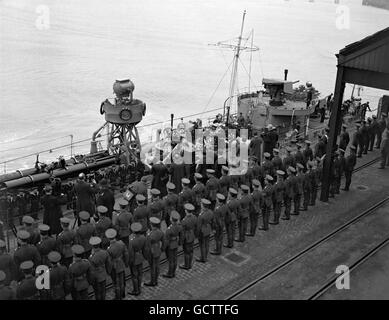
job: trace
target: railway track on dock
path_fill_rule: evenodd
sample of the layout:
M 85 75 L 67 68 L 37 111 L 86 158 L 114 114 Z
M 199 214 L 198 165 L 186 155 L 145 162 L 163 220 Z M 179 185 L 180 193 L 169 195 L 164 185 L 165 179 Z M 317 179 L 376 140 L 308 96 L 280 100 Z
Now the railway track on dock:
M 387 236 L 387 237 L 367 253 L 361 256 L 354 262 L 349 266 L 349 270 L 348 272 L 349 274 L 356 269 L 365 262 L 371 257 L 379 251 L 389 244 L 389 236 Z M 317 300 L 327 292 L 335 285 L 338 278 L 338 276 L 335 276 L 323 284 L 319 290 L 318 290 L 307 299 L 309 300 Z
M 369 167 L 377 162 L 381 159 L 378 157 L 360 166 L 355 168 L 353 172 L 357 172 Z M 165 258 L 160 260 L 160 267 L 168 262 L 167 258 Z M 109 290 L 113 288 L 112 282 L 106 285 L 106 290 Z M 131 274 L 127 274 L 125 278 L 126 282 L 132 279 Z M 178 258 L 184 254 L 183 250 L 179 250 L 177 254 Z M 146 272 L 150 270 L 149 266 L 147 266 L 143 268 L 143 272 Z M 194 250 L 199 248 L 199 244 L 197 241 L 194 245 Z M 214 238 L 213 234 L 210 239 L 210 243 L 212 243 L 214 239 Z M 89 295 L 90 298 L 94 296 L 93 292 L 90 292 Z
M 281 263 L 266 273 L 257 278 L 238 290 L 236 291 L 226 298 L 226 300 L 232 300 L 237 298 L 263 281 L 273 276 L 294 263 L 335 236 L 339 234 L 346 229 L 370 215 L 389 202 L 389 196 L 380 201 L 350 220 L 300 251 L 285 261 Z M 330 287 L 335 283 L 336 279 L 337 278 L 333 278 L 325 284 L 321 289 L 308 299 L 313 299 L 320 296 Z M 354 267 L 361 263 L 369 257 L 373 253 L 369 252 L 366 255 L 356 262 Z M 380 243 L 378 247 L 382 247 L 385 243 L 389 242 L 389 238 Z M 371 251 L 377 250 L 376 248 Z

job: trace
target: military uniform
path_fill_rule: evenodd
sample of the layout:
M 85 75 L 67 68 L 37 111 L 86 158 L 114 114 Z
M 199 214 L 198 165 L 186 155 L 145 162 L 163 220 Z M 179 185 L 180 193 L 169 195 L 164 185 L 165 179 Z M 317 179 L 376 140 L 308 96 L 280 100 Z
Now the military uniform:
M 139 222 L 142 226 L 142 230 L 140 231 L 144 234 L 146 234 L 148 227 L 148 223 L 147 221 L 148 217 L 148 213 L 146 205 L 144 205 L 144 201 L 147 199 L 142 195 L 137 195 L 136 197 L 138 205 L 136 209 L 134 210 L 133 221 L 135 222 Z
M 285 168 L 285 170 L 290 167 L 295 167 L 296 163 L 295 165 L 294 157 L 291 154 L 291 149 L 292 148 L 288 147 L 285 149 L 287 150 L 287 154 L 283 160 L 283 168 Z
M 70 292 L 70 280 L 68 270 L 65 266 L 61 265 L 58 263 L 61 259 L 61 254 L 55 251 L 53 251 L 48 254 L 48 259 L 52 264 L 49 270 L 50 281 L 49 300 L 65 300 L 66 295 Z
M 205 185 L 206 189 L 206 198 L 211 201 L 211 207 L 214 208 L 216 201 L 216 194 L 218 193 L 219 189 L 219 180 L 214 176 L 215 172 L 213 169 L 207 169 L 207 173 L 209 176 L 209 178 Z
M 312 166 L 308 174 L 309 179 L 311 187 L 311 191 L 309 205 L 311 206 L 315 206 L 316 202 L 318 187 L 319 182 L 318 169 L 313 167 Z
M 168 194 L 163 198 L 164 204 L 164 215 L 163 219 L 164 219 L 167 226 L 169 226 L 170 222 L 170 215 L 173 210 L 176 211 L 178 208 L 178 195 L 174 192 L 175 188 L 176 188 L 174 184 L 169 182 L 167 185 Z
M 267 182 L 263 191 L 263 198 L 264 196 L 262 215 L 263 221 L 263 225 L 258 229 L 263 230 L 268 230 L 269 219 L 271 210 L 272 209 L 273 201 L 274 188 L 272 184 L 273 179 L 272 176 L 268 175 L 267 174 L 266 179 Z
M 107 216 L 105 215 L 109 214 L 108 208 L 104 206 L 98 206 L 97 208 L 97 212 L 98 212 L 100 217 L 96 224 L 95 225 L 95 233 L 101 240 L 101 246 L 104 250 L 105 249 L 109 246 L 109 241 L 105 236 L 105 231 L 112 227 L 112 220 Z
M 40 235 L 38 230 L 33 225 L 35 221 L 34 220 L 31 216 L 23 216 L 22 221 L 23 225 L 21 229 L 19 230 L 24 230 L 28 232 L 30 235 L 29 239 L 26 241 L 30 244 L 35 246 L 40 240 Z
M 74 245 L 72 248 L 75 258 L 74 262 L 70 265 L 69 270 L 69 274 L 72 299 L 75 300 L 88 300 L 88 289 L 91 282 L 91 264 L 87 259 L 83 259 L 80 257 L 84 256 L 85 250 L 81 245 Z
M 183 178 L 182 181 L 183 188 L 181 192 L 179 193 L 178 202 L 178 211 L 180 215 L 181 219 L 183 218 L 185 213 L 184 206 L 186 203 L 190 203 L 194 205 L 196 204 L 196 197 L 194 191 L 193 191 L 189 188 L 190 180 L 186 178 Z
M 6 275 L 1 269 L 0 271 L 0 301 L 9 300 L 14 300 L 15 298 L 15 293 L 6 283 L 5 285 Z
M 306 160 L 303 153 L 301 151 L 301 145 L 299 144 L 297 144 L 297 148 L 298 148 L 295 154 L 294 155 L 294 159 L 296 164 L 299 163 L 303 165 L 304 167 L 306 163 Z
M 330 190 L 330 197 L 334 197 L 335 194 L 339 194 L 339 189 L 341 177 L 341 170 L 342 164 L 339 158 L 339 154 L 336 150 L 336 154 L 333 160 L 332 171 L 330 178 L 331 183 Z
M 164 210 L 164 206 L 163 201 L 159 199 L 160 193 L 161 192 L 157 189 L 151 189 L 150 193 L 151 191 L 152 198 L 150 202 L 147 206 L 148 216 L 148 218 L 153 217 L 155 217 L 162 221 Z
M 220 177 L 219 182 L 219 193 L 223 195 L 226 199 L 228 195 L 228 190 L 230 187 L 230 176 L 228 176 L 228 167 L 224 166 L 222 168 L 223 175 Z M 253 176 L 255 173 L 253 168 L 253 170 Z
M 306 162 L 308 161 L 312 161 L 313 159 L 313 151 L 311 147 L 310 148 L 311 142 L 308 140 L 305 141 L 306 147 L 303 151 L 303 156 Z
M 296 171 L 293 166 L 289 166 L 288 169 L 288 176 L 285 181 L 285 185 L 284 202 L 285 209 L 284 216 L 281 218 L 285 220 L 290 220 L 291 208 L 292 200 L 294 200 L 295 194 L 295 188 L 296 190 L 295 184 L 296 182 L 294 174 L 292 174 Z
M 264 174 L 267 175 L 273 176 L 274 172 L 274 168 L 273 164 L 270 159 L 270 154 L 266 152 L 264 154 L 265 159 L 262 164 L 262 166 L 264 170 Z
M 91 237 L 96 235 L 96 230 L 94 225 L 88 221 L 90 217 L 89 213 L 85 211 L 81 211 L 79 214 L 80 220 L 81 218 L 82 223 L 79 227 L 76 232 L 76 243 L 84 247 L 84 258 L 87 259 L 90 255 L 92 248 L 92 247 L 89 243 L 89 241 Z
M 138 295 L 141 293 L 141 289 L 143 272 L 143 264 L 145 252 L 146 237 L 142 233 L 141 235 L 142 229 L 142 225 L 136 222 L 131 225 L 131 229 L 133 233 L 130 237 L 129 242 L 129 246 L 128 250 L 129 256 L 129 263 L 131 272 L 133 287 L 133 291 L 129 293 L 132 295 Z
M 361 128 L 362 144 L 363 154 L 367 154 L 369 143 L 369 129 L 366 125 L 366 121 L 364 120 L 363 119 L 362 124 L 363 124 Z
M 379 127 L 379 123 L 378 123 L 375 115 L 372 115 L 373 119 L 371 125 L 371 133 L 370 140 L 369 151 L 373 151 L 373 149 L 375 142 L 376 136 L 378 136 L 380 130 Z M 341 148 L 345 150 L 347 149 Z
M 112 266 L 111 273 L 111 277 L 113 285 L 115 292 L 115 299 L 120 300 L 125 297 L 125 267 L 129 265 L 129 253 L 125 244 L 121 241 L 116 241 L 115 238 L 117 234 L 116 229 L 107 229 L 105 236 L 110 240 L 110 244 L 107 251 L 111 258 Z
M 119 204 L 121 207 L 120 212 L 115 221 L 114 229 L 115 228 L 116 229 L 118 238 L 120 240 L 128 247 L 129 236 L 131 232 L 130 231 L 130 226 L 133 220 L 133 216 L 132 215 L 126 208 L 125 202 L 126 202 L 128 206 L 128 202 L 125 200 L 123 198 L 121 204 L 119 200 Z
M 105 250 L 98 247 L 102 244 L 101 238 L 97 237 L 93 237 L 90 239 L 90 243 L 93 247 L 92 252 L 89 258 L 89 261 L 91 265 L 91 282 L 93 287 L 96 300 L 105 300 L 106 292 L 106 283 L 107 275 L 111 273 L 112 267 L 111 259 L 109 253 Z
M 26 261 L 31 261 L 33 262 L 35 266 L 39 265 L 41 261 L 41 257 L 38 250 L 35 246 L 26 243 L 28 240 L 30 236 L 28 232 L 23 230 L 22 230 L 17 233 L 17 236 L 22 242 L 19 248 L 16 249 L 13 256 L 15 264 L 16 264 L 17 270 L 20 270 L 20 268 L 21 264 Z M 17 279 L 19 280 L 23 277 L 20 271 L 19 272 Z
M 301 204 L 301 197 L 303 194 L 304 175 L 302 171 L 303 169 L 303 165 L 299 163 L 297 163 L 297 167 L 300 169 L 295 177 L 295 189 L 294 206 L 294 210 L 293 215 L 299 215 L 300 208 Z
M 159 265 L 160 263 L 160 257 L 162 252 L 164 241 L 164 233 L 157 227 L 161 224 L 161 220 L 155 217 L 150 217 L 150 224 L 155 227 L 147 233 L 146 238 L 145 250 L 147 258 L 149 262 L 150 268 L 150 282 L 144 284 L 147 286 L 154 286 L 158 285 L 158 279 L 160 271 Z
M 182 226 L 177 223 L 180 218 L 180 216 L 176 210 L 171 213 L 171 221 L 172 223 L 166 231 L 164 241 L 164 247 L 168 261 L 168 272 L 162 276 L 169 278 L 174 278 L 176 273 L 177 265 L 177 253 L 179 245 L 182 243 Z
M 355 150 L 356 152 L 356 150 L 355 146 L 351 146 L 350 149 L 351 152 L 350 155 L 345 158 L 345 162 L 344 171 L 346 180 L 345 184 L 345 188 L 342 190 L 348 191 L 351 183 L 352 173 L 357 162 Z
M 273 221 L 270 222 L 270 224 L 275 224 L 275 225 L 279 224 L 279 220 L 281 213 L 282 203 L 284 199 L 285 187 L 285 182 L 283 181 L 283 177 L 285 173 L 285 172 L 281 170 L 277 170 L 276 172 L 278 177 L 276 182 L 273 187 L 273 208 L 274 214 Z
M 203 206 L 201 211 L 198 217 L 197 223 L 198 237 L 200 249 L 200 258 L 195 260 L 203 263 L 207 262 L 207 258 L 209 250 L 209 241 L 212 229 L 211 225 L 213 218 L 213 212 L 209 209 L 212 204 L 210 200 L 206 199 L 202 199 Z
M 262 191 L 258 189 L 261 185 L 259 180 L 255 179 L 253 181 L 253 185 L 254 189 L 251 196 L 252 196 L 252 205 L 249 216 L 250 224 L 250 232 L 246 235 L 250 236 L 254 236 L 256 233 L 256 231 L 258 223 L 259 214 L 261 213 L 261 209 L 263 206 L 263 196 Z
M 17 276 L 17 267 L 12 256 L 6 252 L 6 245 L 4 241 L 0 239 L 0 270 L 4 272 L 5 276 L 4 280 L 2 280 L 5 286 L 7 286 L 12 282 L 10 281 L 16 280 Z
M 214 230 L 215 230 L 215 242 L 216 246 L 214 251 L 210 252 L 211 254 L 220 255 L 222 251 L 223 239 L 223 234 L 225 222 L 225 218 L 227 214 L 229 214 L 227 205 L 225 204 L 226 198 L 223 194 L 220 193 L 216 195 L 218 200 L 217 202 L 213 216 L 213 221 L 212 225 Z
M 41 232 L 41 240 L 36 246 L 40 254 L 41 258 L 41 264 L 45 265 L 49 265 L 48 257 L 47 257 L 50 252 L 55 250 L 57 245 L 57 243 L 56 239 L 48 235 L 48 234 L 50 227 L 46 225 L 40 225 L 39 228 Z
M 240 242 L 244 242 L 247 229 L 247 226 L 249 215 L 253 205 L 251 195 L 249 194 L 250 188 L 246 185 L 242 185 L 241 188 L 243 192 L 241 199 L 239 201 L 239 209 L 237 213 L 238 224 L 239 236 L 237 240 L 236 241 Z
M 71 247 L 75 244 L 76 238 L 76 233 L 74 230 L 70 230 L 68 227 L 70 222 L 70 220 L 66 218 L 61 218 L 61 222 L 63 229 L 63 231 L 58 235 L 57 240 L 57 249 L 60 254 L 61 254 L 62 258 L 62 259 L 61 263 L 68 268 L 72 262 L 73 258 L 73 253 L 71 249 Z
M 283 162 L 279 155 L 279 151 L 278 149 L 274 149 L 273 152 L 274 156 L 272 160 L 274 171 L 281 170 L 283 170 Z
M 31 260 L 28 260 L 21 263 L 20 267 L 24 274 L 24 278 L 18 283 L 16 290 L 16 299 L 19 300 L 39 300 L 39 292 L 36 286 L 36 279 L 37 278 L 32 275 L 32 271 L 34 264 Z
M 378 122 L 377 135 L 377 139 L 376 148 L 379 149 L 381 145 L 382 139 L 382 135 L 386 128 L 386 118 L 383 113 L 382 116 L 380 120 Z
M 309 176 L 310 172 L 310 171 L 307 172 L 302 174 L 303 180 L 303 210 L 306 211 L 308 210 L 308 206 L 311 199 L 311 181 Z
M 340 134 L 339 143 L 339 148 L 346 150 L 347 147 L 350 141 L 350 138 L 349 133 L 345 130 Z M 347 127 L 346 125 L 342 125 L 344 126 L 342 127 L 346 129 Z
M 187 270 L 191 269 L 193 260 L 193 249 L 194 242 L 197 232 L 197 217 L 193 214 L 196 208 L 191 204 L 186 204 L 185 206 L 186 214 L 184 218 L 181 223 L 182 227 L 182 236 L 183 240 L 182 240 L 184 255 L 184 264 L 179 267 Z
M 225 245 L 229 248 L 232 248 L 233 246 L 235 232 L 235 228 L 237 217 L 238 212 L 240 205 L 239 200 L 236 198 L 238 193 L 234 188 L 229 188 L 229 192 L 231 196 L 230 200 L 227 202 L 228 212 L 228 213 L 225 218 L 225 222 L 227 235 L 227 245 Z

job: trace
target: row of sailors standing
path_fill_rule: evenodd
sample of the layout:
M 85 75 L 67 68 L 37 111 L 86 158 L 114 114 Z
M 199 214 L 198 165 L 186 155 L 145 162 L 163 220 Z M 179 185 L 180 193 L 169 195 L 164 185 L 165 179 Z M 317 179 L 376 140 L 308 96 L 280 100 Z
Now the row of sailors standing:
M 0 267 L 1 271 L 1 294 L 12 280 L 21 280 L 16 289 L 16 296 L 21 299 L 28 298 L 37 298 L 38 291 L 32 286 L 33 270 L 36 266 L 43 264 L 63 270 L 51 273 L 53 286 L 49 292 L 40 292 L 41 298 L 62 299 L 70 292 L 73 299 L 87 299 L 89 284 L 93 287 L 96 299 L 105 299 L 105 289 L 107 274 L 111 276 L 115 290 L 115 299 L 122 299 L 125 294 L 124 267 L 130 267 L 134 289 L 129 294 L 139 295 L 141 291 L 144 258 L 149 261 L 151 280 L 144 285 L 156 286 L 158 282 L 160 256 L 165 251 L 169 266 L 166 278 L 175 278 L 177 266 L 177 249 L 182 245 L 184 252 L 184 264 L 179 267 L 185 270 L 190 270 L 193 263 L 194 239 L 198 239 L 200 246 L 200 257 L 196 260 L 205 264 L 209 252 L 210 236 L 214 232 L 216 245 L 213 254 L 221 254 L 224 234 L 226 230 L 226 247 L 232 248 L 235 241 L 245 242 L 245 236 L 255 236 L 259 218 L 263 217 L 260 230 L 269 230 L 269 224 L 279 224 L 283 205 L 285 209 L 282 219 L 289 220 L 292 214 L 298 215 L 301 210 L 307 210 L 309 205 L 315 205 L 317 191 L 321 176 L 322 159 L 313 158 L 313 151 L 309 148 L 310 142 L 306 140 L 307 148 L 302 153 L 300 149 L 292 156 L 291 149 L 287 149 L 287 155 L 283 160 L 279 156 L 279 150 L 273 149 L 274 157 L 270 161 L 270 154 L 265 153 L 265 159 L 261 166 L 254 157 L 250 158 L 248 166 L 244 173 L 235 174 L 226 166 L 222 166 L 222 177 L 216 178 L 214 169 L 207 169 L 207 182 L 199 172 L 194 175 L 195 183 L 192 189 L 188 178 L 181 179 L 182 190 L 179 194 L 175 193 L 176 186 L 170 182 L 166 185 L 168 193 L 161 200 L 161 191 L 155 188 L 151 190 L 152 199 L 146 206 L 146 197 L 140 193 L 136 195 L 137 207 L 130 213 L 128 209 L 128 201 L 121 199 L 119 203 L 121 209 L 113 224 L 107 214 L 108 209 L 103 206 L 96 207 L 100 218 L 96 224 L 90 223 L 90 214 L 84 210 L 79 213 L 81 224 L 76 231 L 70 229 L 70 220 L 64 217 L 60 219 L 63 231 L 55 238 L 49 236 L 49 226 L 39 225 L 39 235 L 32 227 L 33 219 L 27 216 L 23 217 L 24 229 L 18 232 L 19 247 L 12 257 L 5 252 L 5 242 L 1 243 Z M 169 227 L 164 233 L 161 229 L 161 221 Z M 236 223 L 239 236 L 235 240 Z M 272 211 L 274 216 L 269 222 Z

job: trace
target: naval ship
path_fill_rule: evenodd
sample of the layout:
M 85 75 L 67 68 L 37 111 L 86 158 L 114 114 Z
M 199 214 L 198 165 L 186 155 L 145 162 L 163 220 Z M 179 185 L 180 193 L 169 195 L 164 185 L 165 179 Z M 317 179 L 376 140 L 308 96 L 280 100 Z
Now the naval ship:
M 163 150 L 163 144 L 170 144 L 173 138 L 185 135 L 185 131 L 192 129 L 197 120 L 185 117 L 189 122 L 181 122 L 174 126 L 174 120 L 172 115 L 169 128 L 165 130 L 159 130 L 155 140 L 147 143 L 141 143 L 139 136 L 137 126 L 146 114 L 146 105 L 143 101 L 134 98 L 134 83 L 129 79 L 121 79 L 114 82 L 113 89 L 116 98 L 104 100 L 100 106 L 100 113 L 105 119 L 105 123 L 92 134 L 90 153 L 85 155 L 77 155 L 67 159 L 62 158 L 49 168 L 37 160 L 35 167 L 16 171 L 0 175 L 0 191 L 4 193 L 16 193 L 21 189 L 26 190 L 40 186 L 55 178 L 59 178 L 63 181 L 74 179 L 80 172 L 91 172 L 121 163 L 137 162 L 146 153 L 156 146 Z M 261 90 L 241 92 L 236 87 L 239 56 L 244 51 L 255 52 L 259 47 L 242 45 L 245 18 L 246 12 L 244 12 L 239 36 L 236 45 L 232 45 L 219 42 L 219 46 L 233 49 L 234 53 L 229 93 L 222 109 L 223 113 L 217 114 L 223 127 L 233 127 L 238 125 L 239 116 L 243 116 L 251 126 L 252 130 L 262 132 L 269 130 L 277 130 L 281 145 L 290 139 L 299 135 L 303 138 L 311 137 L 319 132 L 323 132 L 326 124 L 319 121 L 317 113 L 319 108 L 326 108 L 328 97 L 320 97 L 319 93 L 310 82 L 298 87 L 293 87 L 300 81 L 289 81 L 287 77 L 289 71 L 285 70 L 283 79 L 263 78 Z M 97 138 L 104 136 L 104 131 L 108 131 L 106 149 L 99 149 Z M 209 123 L 202 127 L 214 126 L 209 118 Z M 298 134 L 296 127 L 300 129 Z

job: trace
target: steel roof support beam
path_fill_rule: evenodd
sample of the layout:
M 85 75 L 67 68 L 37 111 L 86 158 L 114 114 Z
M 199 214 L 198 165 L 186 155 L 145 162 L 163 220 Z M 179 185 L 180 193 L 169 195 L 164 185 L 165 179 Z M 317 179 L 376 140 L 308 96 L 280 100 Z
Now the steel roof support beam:
M 341 112 L 341 106 L 342 104 L 345 86 L 345 82 L 343 78 L 344 74 L 344 69 L 342 66 L 338 66 L 336 82 L 335 86 L 334 103 L 333 102 L 329 123 L 329 127 L 330 131 L 328 137 L 328 141 L 327 145 L 326 156 L 324 160 L 323 172 L 323 176 L 320 200 L 326 202 L 328 201 L 330 184 L 330 173 L 332 170 L 332 156 L 337 146 L 337 139 L 338 131 L 342 121 Z

